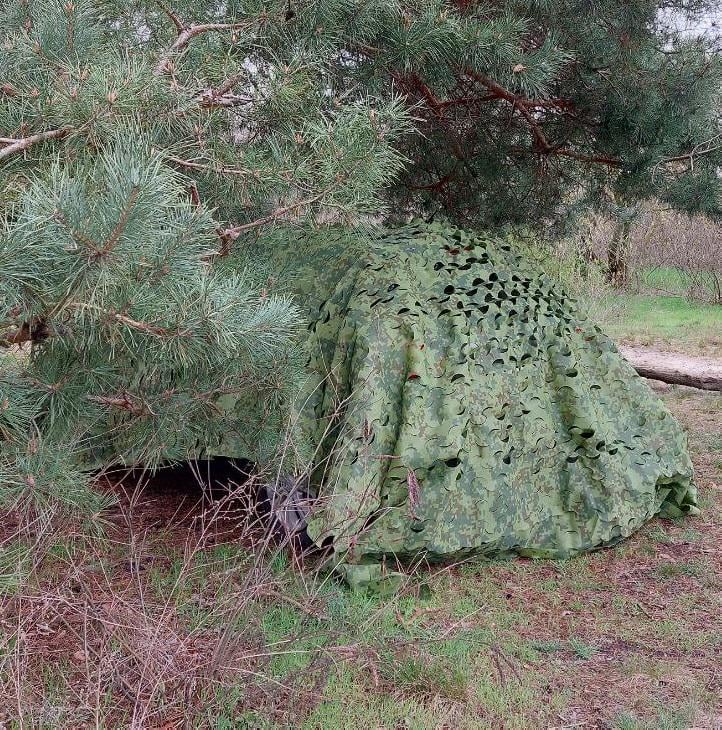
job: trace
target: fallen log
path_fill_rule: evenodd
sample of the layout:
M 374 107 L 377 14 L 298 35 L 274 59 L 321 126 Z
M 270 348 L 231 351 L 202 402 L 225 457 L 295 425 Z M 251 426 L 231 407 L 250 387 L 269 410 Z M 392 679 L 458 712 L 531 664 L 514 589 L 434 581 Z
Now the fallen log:
M 699 389 L 722 392 L 722 362 L 715 361 L 704 358 L 688 357 L 680 354 L 663 352 L 627 347 L 621 347 L 620 352 L 642 377 L 656 380 L 670 384 L 687 386 Z
M 722 378 L 710 375 L 706 376 L 697 376 L 673 370 L 662 370 L 632 363 L 636 371 L 643 377 L 660 381 L 670 384 L 676 384 L 701 389 L 715 391 L 722 391 Z

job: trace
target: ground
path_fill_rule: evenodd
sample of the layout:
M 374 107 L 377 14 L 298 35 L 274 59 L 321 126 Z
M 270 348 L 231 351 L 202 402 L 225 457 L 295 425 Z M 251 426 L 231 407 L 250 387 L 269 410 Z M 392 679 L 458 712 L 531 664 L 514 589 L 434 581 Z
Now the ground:
M 722 306 L 718 304 L 708 304 L 693 302 L 682 296 L 632 294 L 614 297 L 615 306 L 603 320 L 604 329 L 622 345 L 647 347 L 665 351 L 673 351 L 695 356 L 722 359 Z
M 60 541 L 32 553 L 42 557 L 25 583 L 5 575 L 5 598 L 0 608 L 0 727 L 76 728 L 81 727 L 194 728 L 549 728 L 722 728 L 722 459 L 722 394 L 660 385 L 660 395 L 687 429 L 701 497 L 702 515 L 675 521 L 656 519 L 620 546 L 567 561 L 482 562 L 418 568 L 403 591 L 390 598 L 353 594 L 332 579 L 317 578 L 295 566 L 292 554 L 268 542 L 242 499 L 205 499 L 189 474 L 170 474 L 137 492 L 136 477 L 107 476 L 100 486 L 117 494 L 119 503 L 103 516 L 104 532 L 96 536 L 72 524 L 58 526 Z M 669 347 L 681 351 L 689 345 L 688 332 L 682 327 Z M 635 343 L 634 317 L 629 318 L 628 341 Z M 9 514 L 2 528 L 9 535 L 15 527 Z

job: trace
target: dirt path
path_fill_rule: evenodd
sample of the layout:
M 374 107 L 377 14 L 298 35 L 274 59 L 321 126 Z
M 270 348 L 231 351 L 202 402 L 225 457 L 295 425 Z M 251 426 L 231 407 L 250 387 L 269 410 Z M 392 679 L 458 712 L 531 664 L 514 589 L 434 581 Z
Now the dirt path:
M 722 360 L 703 357 L 695 357 L 680 353 L 663 351 L 652 348 L 625 346 L 620 346 L 619 350 L 626 359 L 645 377 L 654 377 L 655 372 L 662 374 L 672 379 L 666 382 L 675 382 L 686 385 L 694 385 L 712 390 L 722 390 Z

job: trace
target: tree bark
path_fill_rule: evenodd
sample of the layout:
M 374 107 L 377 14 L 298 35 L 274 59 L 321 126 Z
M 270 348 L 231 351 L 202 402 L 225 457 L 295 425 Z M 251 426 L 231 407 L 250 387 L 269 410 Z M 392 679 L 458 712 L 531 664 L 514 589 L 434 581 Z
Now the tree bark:
M 699 389 L 722 392 L 722 363 L 717 363 L 713 361 L 700 358 L 687 358 L 679 355 L 652 351 L 646 352 L 631 348 L 620 348 L 622 353 L 627 360 L 642 377 L 656 380 L 670 384 L 687 386 Z
M 722 377 L 711 375 L 695 375 L 674 370 L 661 369 L 644 365 L 632 364 L 636 371 L 643 377 L 656 380 L 670 384 L 683 385 L 699 389 L 714 391 L 722 391 Z
M 607 274 L 609 282 L 615 287 L 622 288 L 626 285 L 628 278 L 627 260 L 629 236 L 630 232 L 630 222 L 626 220 L 620 222 L 616 225 L 614 234 L 609 246 L 607 258 Z

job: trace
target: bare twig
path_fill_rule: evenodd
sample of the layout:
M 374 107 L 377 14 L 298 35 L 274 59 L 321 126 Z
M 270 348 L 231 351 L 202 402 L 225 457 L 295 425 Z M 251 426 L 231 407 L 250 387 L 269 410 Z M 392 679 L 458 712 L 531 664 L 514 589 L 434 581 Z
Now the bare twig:
M 201 172 L 214 173 L 222 175 L 248 176 L 253 174 L 251 171 L 233 167 L 228 167 L 224 165 L 204 163 L 187 160 L 173 156 L 165 156 L 168 161 L 179 167 L 191 170 L 195 170 Z
M 50 130 L 32 135 L 27 137 L 16 139 L 12 141 L 8 138 L 4 138 L 2 142 L 9 142 L 9 145 L 0 150 L 0 160 L 17 153 L 21 152 L 38 143 L 54 139 L 60 139 L 68 135 L 74 129 L 71 127 L 65 127 L 60 129 Z
M 96 311 L 102 315 L 105 314 L 109 319 L 114 320 L 138 331 L 161 337 L 171 334 L 171 332 L 166 328 L 153 324 L 136 320 L 129 316 L 112 310 L 108 311 L 96 306 L 90 305 L 86 303 L 77 302 L 66 305 L 71 309 L 81 310 L 84 309 L 91 309 Z
M 11 347 L 28 342 L 39 342 L 57 334 L 48 325 L 43 319 L 37 319 L 30 323 L 26 322 L 4 333 L 0 333 L 0 347 Z M 164 337 L 173 334 L 183 335 L 183 332 L 171 332 L 166 328 L 153 324 L 136 320 L 124 314 L 111 311 L 105 312 L 99 308 L 93 307 L 103 314 L 107 314 L 108 318 L 135 330 L 159 337 Z M 67 308 L 75 309 L 92 308 L 88 305 L 80 303 L 70 303 Z
M 284 602 L 311 616 L 320 620 L 329 620 L 328 614 L 312 606 L 297 600 L 287 593 L 269 586 L 259 586 L 257 592 L 258 596 L 268 596 Z
M 87 400 L 103 405 L 127 411 L 136 416 L 140 416 L 147 415 L 151 413 L 150 409 L 144 404 L 138 404 L 132 399 L 129 394 L 125 394 L 118 396 L 98 396 L 88 395 Z
M 155 75 L 160 75 L 168 71 L 169 64 L 173 56 L 184 51 L 192 40 L 199 35 L 209 32 L 222 32 L 228 30 L 234 30 L 249 27 L 250 22 L 224 23 L 209 23 L 185 26 L 176 15 L 174 21 L 179 30 L 179 32 L 174 42 L 162 55 L 154 71 Z
M 254 101 L 251 97 L 234 94 L 226 93 L 219 95 L 212 89 L 206 89 L 195 97 L 199 102 L 201 107 L 209 109 L 216 108 L 230 108 L 250 104 Z
M 203 88 L 194 98 L 199 101 L 200 105 L 205 108 L 230 108 L 252 103 L 255 99 L 251 96 L 243 96 L 231 93 L 231 91 L 235 85 L 246 77 L 247 73 L 243 70 L 228 77 L 216 87 Z
M 695 158 L 710 154 L 722 148 L 722 144 L 716 144 L 722 139 L 722 135 L 718 134 L 710 139 L 699 143 L 693 149 L 686 153 L 676 156 L 665 158 L 660 162 L 665 163 L 683 161 L 689 161 L 692 167 Z
M 162 327 L 155 325 L 139 321 L 125 315 L 118 313 L 110 313 L 110 316 L 117 321 L 133 329 L 157 336 L 165 336 L 168 334 L 168 330 Z
M 229 77 L 217 87 L 213 91 L 214 96 L 220 97 L 228 93 L 233 87 L 237 83 L 241 80 L 246 77 L 247 73 L 246 71 L 241 71 Z
M 219 255 L 224 256 L 228 254 L 233 243 L 242 233 L 249 231 L 275 221 L 289 213 L 300 208 L 310 205 L 322 199 L 337 186 L 333 185 L 315 195 L 292 204 L 277 208 L 266 216 L 244 224 L 220 230 L 219 235 L 222 241 L 222 245 Z

